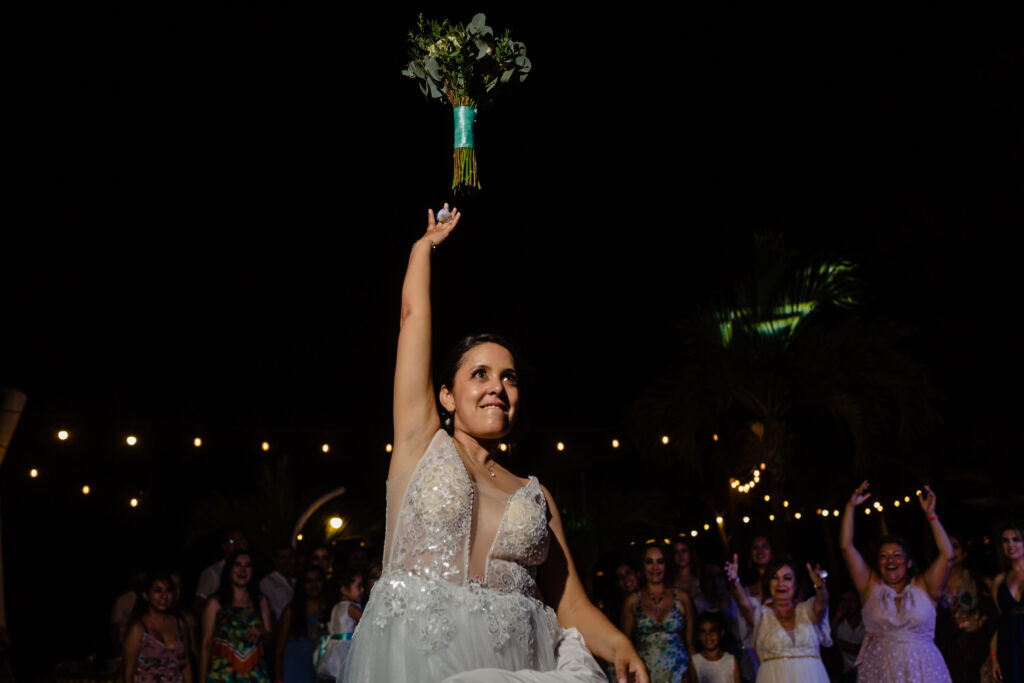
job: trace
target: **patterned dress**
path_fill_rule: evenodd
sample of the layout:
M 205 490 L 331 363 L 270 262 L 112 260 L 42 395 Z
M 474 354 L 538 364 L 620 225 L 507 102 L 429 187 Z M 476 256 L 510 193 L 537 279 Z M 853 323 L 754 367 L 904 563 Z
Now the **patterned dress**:
M 185 629 L 182 621 L 178 622 L 178 638 L 174 645 L 168 646 L 158 637 L 151 634 L 144 621 L 139 621 L 143 628 L 132 683 L 181 683 L 184 679 L 183 675 L 186 664 L 185 639 Z
M 951 678 L 944 660 L 934 642 L 934 629 L 936 621 L 936 609 L 928 593 L 911 581 L 899 594 L 888 585 L 878 584 L 861 610 L 866 632 L 857 662 L 858 683 L 949 683 Z
M 635 613 L 634 628 L 637 649 L 647 668 L 652 683 L 680 683 L 684 679 L 688 663 L 688 655 L 683 637 L 686 628 L 684 610 L 679 606 L 678 595 L 673 589 L 673 608 L 663 622 L 654 621 L 643 609 L 640 593 L 637 593 L 637 608 Z
M 247 682 L 260 683 L 270 683 L 269 674 L 264 656 L 262 640 L 258 638 L 254 641 L 246 639 L 245 634 L 251 627 L 262 628 L 263 622 L 258 610 L 248 607 L 226 606 L 217 611 L 213 636 L 211 666 L 207 681 L 235 683 Z
M 551 608 L 538 600 L 534 575 L 548 555 L 550 536 L 546 497 L 535 477 L 511 495 L 473 482 L 448 433 L 439 430 L 414 468 L 394 474 L 387 482 L 387 521 L 383 572 L 353 635 L 340 680 L 348 682 L 429 683 L 585 681 L 589 683 L 607 682 L 575 628 L 563 629 Z

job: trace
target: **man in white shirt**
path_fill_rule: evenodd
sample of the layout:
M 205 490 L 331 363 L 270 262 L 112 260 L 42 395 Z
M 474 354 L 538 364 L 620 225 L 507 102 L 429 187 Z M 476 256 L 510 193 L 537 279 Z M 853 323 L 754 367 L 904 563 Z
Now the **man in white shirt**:
M 260 590 L 266 596 L 272 611 L 275 624 L 278 622 L 284 607 L 290 604 L 293 598 L 295 577 L 297 566 L 297 556 L 295 550 L 289 545 L 285 545 L 278 548 L 275 552 L 274 558 L 275 570 L 269 574 L 260 581 Z

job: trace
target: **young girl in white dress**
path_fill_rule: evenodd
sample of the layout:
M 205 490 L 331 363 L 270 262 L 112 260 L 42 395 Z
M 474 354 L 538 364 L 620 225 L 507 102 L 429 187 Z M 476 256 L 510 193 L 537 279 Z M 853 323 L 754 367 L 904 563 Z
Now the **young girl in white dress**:
M 719 612 L 708 612 L 701 615 L 696 622 L 696 635 L 702 649 L 692 657 L 689 678 L 689 683 L 740 683 L 740 674 L 737 660 L 733 655 L 723 650 L 723 641 L 726 632 L 725 621 Z

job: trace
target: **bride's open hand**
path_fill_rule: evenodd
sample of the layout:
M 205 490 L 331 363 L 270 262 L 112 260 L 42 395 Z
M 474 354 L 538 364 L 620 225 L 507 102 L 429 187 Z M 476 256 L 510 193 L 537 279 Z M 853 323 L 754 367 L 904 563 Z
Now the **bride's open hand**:
M 461 215 L 457 208 L 451 210 L 449 220 L 441 221 L 436 220 L 433 210 L 428 210 L 428 223 L 426 232 L 424 236 L 435 247 L 445 240 L 460 220 Z M 443 208 L 446 212 L 449 208 L 449 204 L 445 203 Z

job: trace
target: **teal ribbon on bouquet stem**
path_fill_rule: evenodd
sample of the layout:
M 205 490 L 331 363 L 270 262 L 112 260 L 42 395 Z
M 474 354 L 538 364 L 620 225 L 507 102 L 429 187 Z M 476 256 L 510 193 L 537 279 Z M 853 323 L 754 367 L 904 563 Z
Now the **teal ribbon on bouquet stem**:
M 453 109 L 454 121 L 454 140 L 453 149 L 474 147 L 473 126 L 476 114 L 476 108 L 471 106 L 460 106 Z

